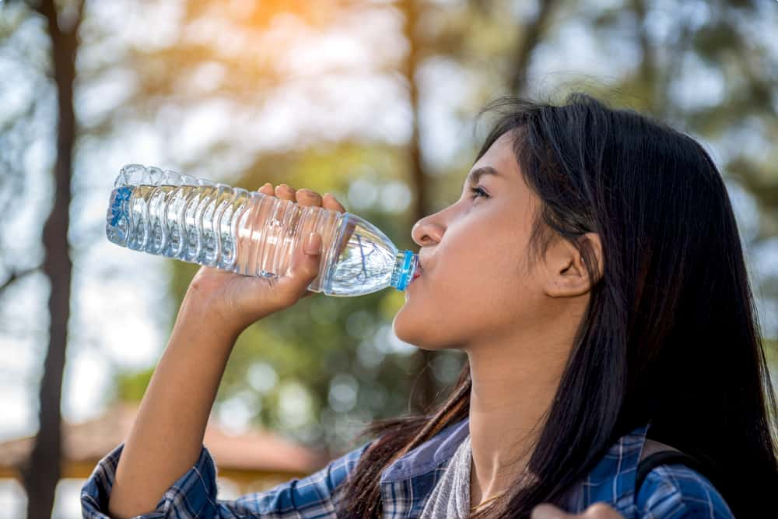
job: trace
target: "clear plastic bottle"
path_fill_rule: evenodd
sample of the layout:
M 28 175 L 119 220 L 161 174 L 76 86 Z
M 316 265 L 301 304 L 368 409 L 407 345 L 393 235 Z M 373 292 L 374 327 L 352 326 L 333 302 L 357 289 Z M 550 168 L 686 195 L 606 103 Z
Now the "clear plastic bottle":
M 305 207 L 286 200 L 153 167 L 132 164 L 123 167 L 114 184 L 107 213 L 106 234 L 111 242 L 132 249 L 247 275 L 270 277 L 287 271 L 294 251 L 311 231 L 322 235 L 322 255 L 319 274 L 307 289 L 331 296 L 354 296 L 372 293 L 391 286 L 404 291 L 418 270 L 418 255 L 409 250 L 401 251 L 375 226 L 355 215 L 314 207 Z

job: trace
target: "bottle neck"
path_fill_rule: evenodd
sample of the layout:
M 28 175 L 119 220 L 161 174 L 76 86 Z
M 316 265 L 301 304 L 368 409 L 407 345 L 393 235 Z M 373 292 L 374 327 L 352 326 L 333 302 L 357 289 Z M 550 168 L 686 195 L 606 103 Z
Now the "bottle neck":
M 409 250 L 398 252 L 395 258 L 395 263 L 391 278 L 390 285 L 400 291 L 404 291 L 413 278 L 418 266 L 418 255 Z

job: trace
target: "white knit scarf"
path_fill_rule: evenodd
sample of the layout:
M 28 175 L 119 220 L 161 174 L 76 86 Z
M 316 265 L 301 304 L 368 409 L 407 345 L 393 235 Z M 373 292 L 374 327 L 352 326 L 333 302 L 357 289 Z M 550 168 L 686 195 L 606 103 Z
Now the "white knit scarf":
M 468 516 L 470 512 L 470 471 L 472 459 L 470 436 L 468 435 L 461 443 L 446 468 L 443 474 L 424 504 L 420 519 L 462 519 Z

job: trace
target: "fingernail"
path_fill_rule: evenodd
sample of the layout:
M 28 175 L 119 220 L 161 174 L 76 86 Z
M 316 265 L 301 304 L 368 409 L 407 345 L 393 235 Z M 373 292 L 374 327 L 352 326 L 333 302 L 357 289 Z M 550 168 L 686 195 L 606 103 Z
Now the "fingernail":
M 320 236 L 312 232 L 308 236 L 306 240 L 305 249 L 306 254 L 315 255 L 319 253 L 321 248 L 321 240 Z

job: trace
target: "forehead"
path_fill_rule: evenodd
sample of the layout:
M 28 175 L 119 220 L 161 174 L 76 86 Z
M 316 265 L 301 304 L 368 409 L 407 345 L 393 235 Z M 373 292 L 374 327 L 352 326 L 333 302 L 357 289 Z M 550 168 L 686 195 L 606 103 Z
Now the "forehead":
M 496 171 L 496 176 L 510 183 L 517 182 L 521 177 L 520 169 L 515 155 L 514 146 L 514 136 L 509 132 L 500 136 L 489 148 L 484 154 L 472 167 L 471 172 L 475 172 L 480 169 L 486 169 L 490 168 Z

